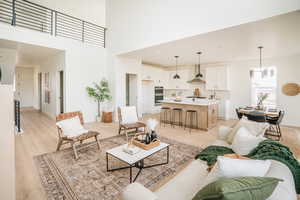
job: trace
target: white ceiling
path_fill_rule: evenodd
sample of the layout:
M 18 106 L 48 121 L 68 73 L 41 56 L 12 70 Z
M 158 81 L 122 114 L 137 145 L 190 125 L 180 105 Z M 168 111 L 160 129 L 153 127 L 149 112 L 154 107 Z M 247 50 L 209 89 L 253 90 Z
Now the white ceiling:
M 240 60 L 259 59 L 259 50 L 256 48 L 261 45 L 264 46 L 263 53 L 263 58 L 268 58 L 298 54 L 300 54 L 300 11 L 290 13 L 270 18 L 265 20 L 241 25 L 221 30 L 163 44 L 140 50 L 124 54 L 123 56 L 140 59 L 145 63 L 150 63 L 162 66 L 174 66 L 175 61 L 174 56 L 179 55 L 179 65 L 193 65 L 198 61 L 196 52 L 201 51 L 203 52 L 201 58 L 202 63 L 228 62 Z
M 60 50 L 54 49 L 38 46 L 21 43 L 5 40 L 0 40 L 0 48 L 2 48 L 13 49 L 17 51 L 17 65 L 20 66 L 26 67 L 27 66 L 39 65 L 42 61 L 48 58 L 61 52 Z

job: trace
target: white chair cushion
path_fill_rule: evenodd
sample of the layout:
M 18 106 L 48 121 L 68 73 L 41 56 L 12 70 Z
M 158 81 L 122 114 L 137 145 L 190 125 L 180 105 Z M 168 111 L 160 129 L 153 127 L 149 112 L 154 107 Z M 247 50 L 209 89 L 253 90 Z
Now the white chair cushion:
M 158 200 L 158 197 L 152 192 L 151 191 L 140 184 L 135 182 L 127 186 L 123 192 L 122 191 L 121 198 L 123 200 Z
M 258 146 L 258 144 L 264 140 L 265 140 L 265 138 L 261 136 L 255 136 L 250 133 L 246 128 L 242 127 L 237 131 L 237 133 L 234 138 L 231 147 L 234 152 L 241 155 L 246 155 L 250 153 L 254 148 Z
M 253 176 L 260 177 L 264 177 L 268 171 L 271 165 L 271 161 L 269 160 L 244 160 L 231 158 L 227 157 L 219 156 L 217 159 L 217 168 L 221 171 L 217 173 L 220 174 L 224 177 L 231 178 L 238 177 Z
M 121 109 L 122 122 L 121 120 L 122 125 L 123 124 L 133 124 L 137 122 L 138 122 L 138 118 L 136 108 L 135 106 L 128 106 L 126 107 L 119 108 Z
M 61 128 L 62 132 L 65 137 L 76 137 L 83 134 L 88 132 L 88 130 L 84 129 L 85 128 L 81 125 L 80 120 L 78 116 L 71 118 L 60 121 L 55 124 L 60 128 Z

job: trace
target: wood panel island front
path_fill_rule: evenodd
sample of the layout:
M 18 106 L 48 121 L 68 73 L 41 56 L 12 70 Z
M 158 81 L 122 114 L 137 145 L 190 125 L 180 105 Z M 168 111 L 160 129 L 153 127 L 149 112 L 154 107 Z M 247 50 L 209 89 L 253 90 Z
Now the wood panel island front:
M 214 100 L 202 99 L 196 99 L 195 101 L 188 99 L 186 100 L 179 101 L 171 100 L 165 100 L 161 101 L 162 105 L 162 107 L 168 107 L 172 110 L 174 108 L 181 108 L 183 111 L 182 115 L 183 123 L 185 120 L 185 114 L 186 110 L 193 110 L 197 111 L 198 117 L 198 128 L 206 131 L 216 126 L 217 125 L 218 117 L 218 101 Z

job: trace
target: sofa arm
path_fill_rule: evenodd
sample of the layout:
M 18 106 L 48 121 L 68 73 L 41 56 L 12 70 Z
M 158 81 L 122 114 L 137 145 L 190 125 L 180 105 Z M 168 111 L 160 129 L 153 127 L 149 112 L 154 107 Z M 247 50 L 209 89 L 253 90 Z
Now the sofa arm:
M 218 139 L 222 140 L 226 140 L 227 136 L 230 132 L 232 129 L 232 128 L 224 126 L 220 126 L 219 128 Z
M 146 188 L 142 185 L 138 183 L 133 183 L 129 185 L 128 185 L 122 193 L 121 196 L 121 200 L 158 200 L 158 197 L 152 192 L 148 189 Z

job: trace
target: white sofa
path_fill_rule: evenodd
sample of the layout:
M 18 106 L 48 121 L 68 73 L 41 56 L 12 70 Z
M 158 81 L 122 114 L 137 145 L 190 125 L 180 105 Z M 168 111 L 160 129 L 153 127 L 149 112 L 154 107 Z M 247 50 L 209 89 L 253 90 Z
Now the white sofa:
M 207 176 L 208 174 L 207 167 L 207 163 L 198 159 L 191 162 L 186 168 L 181 171 L 172 179 L 164 185 L 157 190 L 153 192 L 138 183 L 133 183 L 127 186 L 123 192 L 121 196 L 121 200 L 170 200 L 168 199 L 177 200 L 191 200 L 198 191 L 203 187 L 209 183 Z M 266 176 L 279 178 L 285 180 L 279 183 L 277 187 L 273 193 L 267 200 L 297 200 L 297 194 L 296 194 L 293 176 L 291 172 L 288 167 L 281 163 L 277 161 L 272 160 L 271 166 Z M 222 140 L 226 134 L 227 130 L 226 128 L 220 128 L 219 135 L 219 139 L 215 141 L 213 145 L 217 145 L 231 147 L 225 140 Z

